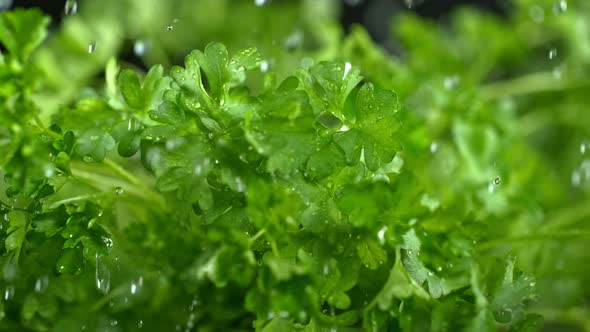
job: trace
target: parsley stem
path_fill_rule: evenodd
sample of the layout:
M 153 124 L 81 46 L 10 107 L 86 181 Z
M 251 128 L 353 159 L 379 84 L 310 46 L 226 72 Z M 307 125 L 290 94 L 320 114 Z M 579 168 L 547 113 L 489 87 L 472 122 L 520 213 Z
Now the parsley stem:
M 563 232 L 558 232 L 535 234 L 500 238 L 487 241 L 479 243 L 476 247 L 480 250 L 486 250 L 494 248 L 500 246 L 504 245 L 520 243 L 527 244 L 532 241 L 540 241 L 557 240 L 562 238 L 577 237 L 590 237 L 590 231 L 565 231 Z
M 485 98 L 492 99 L 507 96 L 516 96 L 551 91 L 559 91 L 581 87 L 582 84 L 562 79 L 556 79 L 553 72 L 538 72 L 502 81 L 487 84 L 481 87 L 480 91 Z
M 110 190 L 113 188 L 119 187 L 123 188 L 125 192 L 153 204 L 154 209 L 162 211 L 166 211 L 167 209 L 166 205 L 162 197 L 146 186 L 129 184 L 128 182 L 121 179 L 114 178 L 110 176 L 85 171 L 75 167 L 75 164 L 72 164 L 72 173 L 76 179 L 80 180 L 97 189 L 105 191 Z
M 266 229 L 262 228 L 264 229 L 259 230 L 249 241 L 250 241 L 250 245 L 257 241 L 260 237 L 266 233 Z
M 103 164 L 108 167 L 126 180 L 131 183 L 142 187 L 145 187 L 141 181 L 137 178 L 128 172 L 123 168 L 119 165 L 110 159 L 108 158 L 107 158 L 103 160 Z
M 60 206 L 61 205 L 74 202 L 81 201 L 98 198 L 102 196 L 106 196 L 105 193 L 93 193 L 95 194 L 82 195 L 66 198 L 52 203 L 49 207 L 49 209 L 54 209 Z

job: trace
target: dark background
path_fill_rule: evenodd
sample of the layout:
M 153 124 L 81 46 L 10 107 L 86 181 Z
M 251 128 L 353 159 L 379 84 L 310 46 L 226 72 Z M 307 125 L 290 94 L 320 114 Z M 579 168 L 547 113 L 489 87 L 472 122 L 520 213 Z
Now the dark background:
M 421 16 L 433 18 L 443 18 L 457 6 L 466 5 L 475 6 L 479 8 L 501 14 L 505 13 L 508 8 L 508 0 L 342 0 L 344 4 L 344 8 L 341 20 L 343 25 L 347 30 L 351 24 L 358 23 L 368 26 L 375 25 L 375 19 L 369 19 L 376 14 L 381 17 L 390 17 L 392 13 L 405 10 L 412 10 Z M 65 0 L 15 0 L 12 7 L 38 7 L 51 16 L 53 22 L 58 24 L 63 16 L 63 11 Z M 415 2 L 409 9 L 405 1 Z
M 509 0 L 340 0 L 344 3 L 341 18 L 341 23 L 346 32 L 354 24 L 360 24 L 364 26 L 376 42 L 395 53 L 389 34 L 390 28 L 390 19 L 393 14 L 403 11 L 412 11 L 421 16 L 437 20 L 444 24 L 449 13 L 458 7 L 467 5 L 504 16 L 509 10 Z M 64 8 L 65 0 L 13 0 L 13 8 L 18 7 L 26 8 L 37 7 L 52 17 L 52 25 L 59 25 L 64 15 Z M 142 61 L 131 52 L 123 52 L 120 56 L 125 61 L 142 67 Z M 274 1 L 292 1 L 290 0 L 269 0 Z M 409 1 L 411 5 L 407 6 Z

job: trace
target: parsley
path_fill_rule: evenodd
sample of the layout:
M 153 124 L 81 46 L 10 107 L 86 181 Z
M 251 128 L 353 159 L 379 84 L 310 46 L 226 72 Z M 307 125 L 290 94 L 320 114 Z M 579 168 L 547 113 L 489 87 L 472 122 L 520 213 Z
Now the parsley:
M 68 84 L 68 97 L 51 91 L 62 83 L 48 54 L 62 50 L 61 40 L 44 44 L 49 20 L 36 10 L 18 10 L 0 13 L 0 42 L 6 51 L 0 55 L 0 236 L 4 244 L 0 261 L 0 329 L 10 331 L 258 330 L 263 331 L 538 331 L 545 321 L 587 328 L 584 300 L 588 297 L 585 240 L 589 233 L 582 222 L 588 214 L 587 133 L 583 112 L 588 84 L 587 41 L 581 37 L 587 4 L 570 1 L 581 10 L 547 17 L 543 24 L 526 19 L 530 5 L 550 8 L 551 3 L 518 0 L 514 15 L 501 19 L 470 10 L 456 12 L 447 31 L 410 15 L 401 16 L 394 29 L 407 53 L 405 60 L 384 53 L 358 26 L 345 38 L 320 24 L 315 26 L 320 45 L 271 46 L 264 38 L 251 40 L 252 48 L 228 37 L 188 53 L 182 66 L 153 65 L 145 74 L 124 67 L 97 49 L 94 55 L 106 61 L 103 86 L 83 89 L 84 73 Z M 542 70 L 537 38 L 544 31 L 563 47 L 566 64 L 580 69 L 557 79 Z M 269 69 L 266 57 L 275 54 L 278 67 Z M 301 66 L 293 64 L 305 55 L 314 61 Z M 569 151 L 562 144 L 579 145 L 583 147 Z M 278 17 L 270 23 L 285 29 Z M 511 79 L 507 73 L 526 73 Z M 98 61 L 79 68 L 103 65 Z

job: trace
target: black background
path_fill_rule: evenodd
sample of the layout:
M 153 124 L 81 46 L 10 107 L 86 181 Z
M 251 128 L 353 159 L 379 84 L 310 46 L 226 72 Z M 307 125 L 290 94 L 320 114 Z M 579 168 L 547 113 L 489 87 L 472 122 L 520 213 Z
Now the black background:
M 506 15 L 509 10 L 509 0 L 342 0 L 344 5 L 341 15 L 341 23 L 345 31 L 348 31 L 353 24 L 360 24 L 364 26 L 375 41 L 394 53 L 396 48 L 391 45 L 390 30 L 390 19 L 393 14 L 403 11 L 412 11 L 420 16 L 439 20 L 444 24 L 448 14 L 458 7 L 468 5 L 501 15 Z M 14 0 L 13 8 L 19 7 L 24 8 L 37 7 L 50 16 L 53 27 L 59 25 L 64 15 L 64 8 L 65 0 Z M 122 56 L 123 60 L 142 66 L 141 60 L 135 57 L 132 52 L 123 52 Z M 404 1 L 411 1 L 415 4 L 409 8 Z M 292 1 L 290 0 L 269 0 L 273 1 Z

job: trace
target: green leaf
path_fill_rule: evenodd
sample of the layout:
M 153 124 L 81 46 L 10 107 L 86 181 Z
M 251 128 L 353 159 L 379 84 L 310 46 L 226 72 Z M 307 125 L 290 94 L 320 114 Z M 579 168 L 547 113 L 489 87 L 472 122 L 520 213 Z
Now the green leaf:
M 25 228 L 21 227 L 11 232 L 5 240 L 5 247 L 7 251 L 10 251 L 15 250 L 21 247 L 23 243 L 25 236 Z
M 174 103 L 166 100 L 160 104 L 157 110 L 153 110 L 149 112 L 149 117 L 156 121 L 167 124 L 174 125 L 181 123 L 184 119 L 184 114 L 182 110 Z
M 141 109 L 144 104 L 143 95 L 141 89 L 141 85 L 139 79 L 137 75 L 134 71 L 128 69 L 124 69 L 120 74 L 118 78 L 118 84 L 120 88 L 122 94 L 127 104 L 133 108 Z
M 388 310 L 393 304 L 393 299 L 403 300 L 415 296 L 424 299 L 429 299 L 428 293 L 418 285 L 414 283 L 401 262 L 399 250 L 396 255 L 397 256 L 396 261 L 389 273 L 389 277 L 381 290 L 380 290 L 375 299 L 381 310 Z
M 395 94 L 389 91 L 383 90 L 375 92 L 372 84 L 367 84 L 362 87 L 357 95 L 356 104 L 356 124 L 350 130 L 338 132 L 334 135 L 334 141 L 344 150 L 348 164 L 354 164 L 359 161 L 361 149 L 364 152 L 363 156 L 367 167 L 371 170 L 376 170 L 383 164 L 389 163 L 401 148 L 400 143 L 395 134 L 399 129 L 401 124 L 396 115 L 399 108 Z
M 22 63 L 26 62 L 31 54 L 43 41 L 47 34 L 47 28 L 49 24 L 49 18 L 45 16 L 37 9 L 30 9 L 28 10 L 18 9 L 14 11 L 8 11 L 0 13 L 0 41 L 8 51 Z
M 83 133 L 77 140 L 76 152 L 83 156 L 90 156 L 94 161 L 99 162 L 105 159 L 107 153 L 115 147 L 116 143 L 112 136 L 108 133 L 100 129 L 96 128 L 97 129 L 91 129 Z
M 228 60 L 228 52 L 224 45 L 220 43 L 210 43 L 205 48 L 204 53 L 198 52 L 196 54 L 196 58 L 206 76 L 211 95 L 215 100 L 220 100 L 226 91 L 225 90 L 225 85 L 228 80 L 228 74 L 227 70 Z
M 373 270 L 384 264 L 387 260 L 387 252 L 380 246 L 378 242 L 372 239 L 366 238 L 368 239 L 362 239 L 356 246 L 359 257 L 363 263 L 366 267 Z

